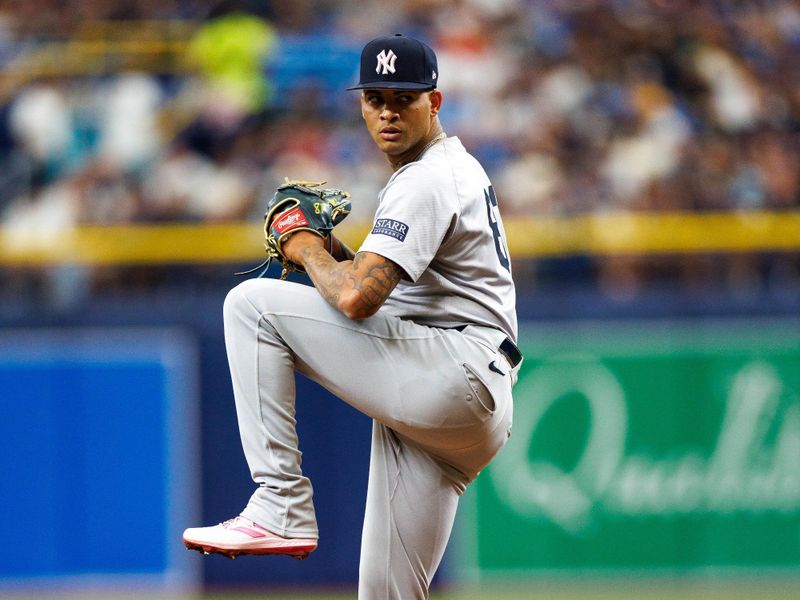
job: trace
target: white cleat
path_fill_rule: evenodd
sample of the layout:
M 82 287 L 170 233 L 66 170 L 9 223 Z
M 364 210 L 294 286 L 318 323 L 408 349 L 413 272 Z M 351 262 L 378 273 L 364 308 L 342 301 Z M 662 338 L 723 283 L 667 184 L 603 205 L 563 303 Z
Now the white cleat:
M 241 515 L 215 526 L 186 529 L 182 537 L 186 548 L 199 551 L 205 554 L 218 553 L 234 559 L 241 554 L 255 555 L 274 554 L 288 555 L 298 559 L 305 559 L 317 546 L 317 539 L 293 538 L 285 538 L 271 532 Z

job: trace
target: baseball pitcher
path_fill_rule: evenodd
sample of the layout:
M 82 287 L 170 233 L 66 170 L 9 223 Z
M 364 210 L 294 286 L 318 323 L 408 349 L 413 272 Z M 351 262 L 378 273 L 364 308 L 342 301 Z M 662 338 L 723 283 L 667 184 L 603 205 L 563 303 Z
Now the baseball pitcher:
M 360 564 L 359 599 L 364 600 L 425 599 L 450 535 L 460 494 L 506 443 L 512 423 L 512 389 L 522 358 L 516 346 L 517 326 L 511 265 L 497 199 L 486 173 L 456 137 L 447 137 L 437 117 L 443 104 L 436 55 L 426 44 L 400 34 L 371 40 L 362 51 L 359 83 L 361 112 L 368 132 L 395 171 L 380 194 L 372 231 L 355 254 L 331 233 L 350 209 L 348 194 L 311 182 L 288 182 L 279 188 L 266 210 L 265 229 L 267 252 L 289 270 L 305 270 L 315 287 L 259 277 L 236 286 L 224 303 L 225 338 L 244 454 L 257 488 L 240 515 L 216 526 L 186 529 L 183 540 L 188 548 L 232 556 L 243 554 L 283 554 L 304 558 L 317 547 L 318 535 L 310 481 L 302 473 L 295 424 L 294 370 L 301 372 L 374 420 Z

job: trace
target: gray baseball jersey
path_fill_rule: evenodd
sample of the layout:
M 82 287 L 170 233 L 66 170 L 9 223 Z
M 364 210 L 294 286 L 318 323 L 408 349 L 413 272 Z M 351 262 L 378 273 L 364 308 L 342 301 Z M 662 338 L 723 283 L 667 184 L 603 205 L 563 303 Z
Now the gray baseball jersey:
M 374 227 L 359 250 L 380 254 L 402 267 L 411 281 L 401 281 L 386 301 L 385 308 L 389 313 L 427 325 L 449 327 L 470 323 L 500 328 L 515 342 L 517 335 L 515 292 L 505 235 L 494 191 L 483 168 L 464 148 L 459 139 L 454 137 L 436 143 L 417 160 L 402 167 L 394 173 L 380 195 Z

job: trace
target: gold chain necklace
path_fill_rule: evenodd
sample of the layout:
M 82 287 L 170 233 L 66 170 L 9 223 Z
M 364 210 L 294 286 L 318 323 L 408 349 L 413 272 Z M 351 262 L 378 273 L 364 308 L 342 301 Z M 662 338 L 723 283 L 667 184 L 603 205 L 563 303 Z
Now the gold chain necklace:
M 427 143 L 415 157 L 403 164 L 408 164 L 417 160 L 431 147 L 436 143 L 447 137 L 446 132 L 442 131 Z

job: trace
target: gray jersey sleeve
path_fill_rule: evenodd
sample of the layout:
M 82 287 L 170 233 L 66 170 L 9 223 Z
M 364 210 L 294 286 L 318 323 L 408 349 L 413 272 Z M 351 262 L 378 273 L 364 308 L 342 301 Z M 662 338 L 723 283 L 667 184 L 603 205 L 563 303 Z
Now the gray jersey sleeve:
M 447 233 L 458 218 L 457 194 L 446 188 L 447 182 L 438 177 L 422 164 L 412 164 L 395 174 L 382 193 L 371 232 L 359 250 L 373 252 L 391 260 L 401 267 L 412 281 L 417 281 L 436 255 Z

